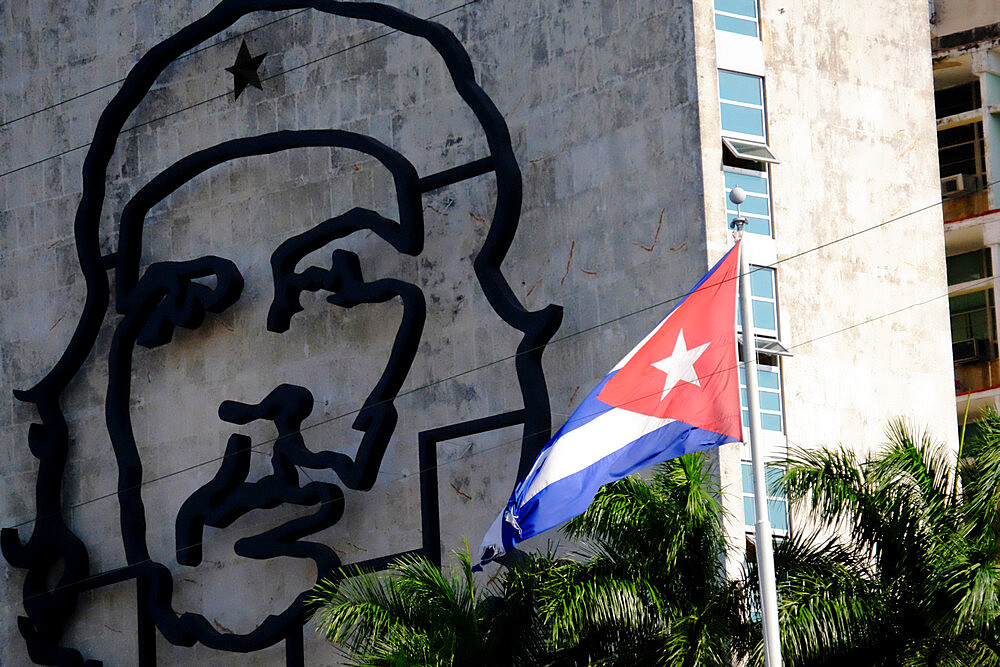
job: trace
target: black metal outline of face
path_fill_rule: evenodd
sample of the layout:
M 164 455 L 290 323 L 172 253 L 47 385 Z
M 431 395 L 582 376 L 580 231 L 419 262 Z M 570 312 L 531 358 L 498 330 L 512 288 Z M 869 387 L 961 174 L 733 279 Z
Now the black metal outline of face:
M 157 605 L 145 604 L 170 595 L 169 585 L 149 562 L 91 575 L 86 545 L 64 522 L 61 489 L 70 442 L 69 430 L 59 398 L 92 351 L 111 300 L 107 270 L 116 270 L 118 311 L 125 315 L 115 333 L 149 346 L 168 340 L 173 326 L 197 326 L 207 311 L 219 312 L 239 296 L 243 281 L 234 265 L 219 257 L 204 257 L 187 262 L 162 262 L 149 267 L 140 281 L 136 238 L 124 223 L 117 252 L 101 255 L 98 230 L 106 189 L 107 169 L 124 124 L 166 67 L 178 57 L 252 12 L 312 9 L 332 15 L 372 21 L 427 41 L 440 55 L 462 100 L 471 108 L 486 135 L 491 156 L 417 180 L 418 195 L 478 175 L 493 172 L 496 178 L 496 206 L 486 239 L 474 261 L 474 272 L 492 308 L 506 323 L 522 333 L 514 363 L 525 408 L 440 428 L 420 435 L 421 483 L 424 547 L 418 551 L 439 561 L 436 472 L 422 472 L 438 441 L 523 423 L 522 447 L 517 480 L 521 479 L 548 438 L 551 424 L 541 354 L 561 322 L 561 309 L 553 305 L 531 312 L 520 303 L 502 274 L 501 265 L 516 232 L 522 197 L 521 177 L 504 119 L 476 81 L 469 56 L 449 29 L 386 5 L 328 0 L 222 0 L 213 10 L 154 47 L 139 60 L 100 117 L 83 169 L 83 192 L 74 223 L 76 243 L 87 290 L 85 307 L 69 344 L 53 369 L 32 388 L 15 392 L 16 399 L 35 405 L 41 420 L 28 428 L 28 447 L 40 463 L 36 485 L 36 518 L 31 537 L 23 544 L 15 528 L 0 532 L 2 554 L 13 566 L 27 570 L 23 592 L 25 613 L 17 622 L 32 660 L 39 664 L 97 665 L 59 643 L 81 592 L 136 578 L 139 604 L 140 662 L 154 663 L 153 624 L 173 643 L 187 645 L 206 638 L 218 650 L 252 651 L 286 640 L 288 663 L 301 663 L 301 618 L 246 641 L 246 636 L 204 634 L 186 622 L 149 618 Z M 274 296 L 278 314 L 295 309 L 295 290 L 324 288 L 305 272 L 293 280 L 285 267 L 287 291 Z M 281 132 L 222 143 L 201 153 L 212 153 L 234 145 L 263 152 L 297 133 Z M 392 234 L 391 221 L 355 221 L 396 240 L 399 251 L 418 255 L 423 235 Z M 120 462 L 119 498 L 125 506 L 128 493 L 139 493 L 121 480 L 141 479 L 141 464 L 137 459 Z M 302 234 L 286 255 L 272 257 L 272 269 L 330 231 Z M 122 514 L 122 536 L 145 534 L 144 518 Z M 232 469 L 224 474 L 223 485 L 238 477 L 242 443 L 232 444 Z M 243 406 L 231 415 L 235 419 L 266 413 L 265 401 L 255 406 Z M 348 277 L 350 260 L 341 255 L 330 271 Z M 360 301 L 376 296 L 357 274 Z M 129 364 L 109 369 L 109 384 L 123 380 L 119 376 Z M 189 516 L 207 518 L 212 504 L 208 490 L 204 499 L 209 511 L 195 511 Z M 214 289 L 194 281 L 205 276 L 217 277 Z M 388 557 L 369 562 L 368 567 L 384 567 Z M 128 426 L 109 422 L 109 432 Z M 54 587 L 47 581 L 59 573 Z

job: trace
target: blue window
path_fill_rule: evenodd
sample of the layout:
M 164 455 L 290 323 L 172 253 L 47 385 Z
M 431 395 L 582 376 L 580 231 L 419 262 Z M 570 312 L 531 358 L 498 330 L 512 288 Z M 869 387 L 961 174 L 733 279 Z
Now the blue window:
M 724 70 L 718 70 L 721 120 L 723 134 L 762 142 L 766 142 L 763 90 L 763 79 L 757 76 Z
M 775 284 L 775 269 L 766 267 L 751 266 L 749 279 L 751 296 L 751 309 L 755 335 L 778 339 L 777 303 Z M 737 309 L 737 325 L 742 328 L 741 309 Z
M 755 37 L 759 37 L 757 5 L 756 0 L 715 0 L 714 4 L 715 10 L 715 26 L 717 30 Z
M 769 366 L 758 363 L 758 398 L 760 413 L 761 427 L 765 430 L 781 433 L 783 429 L 780 371 L 778 366 Z M 741 364 L 739 371 L 740 395 L 743 427 L 749 427 L 749 413 L 745 370 Z
M 729 199 L 729 193 L 734 187 L 739 186 L 746 192 L 747 199 L 740 207 L 741 214 L 748 221 L 744 231 L 771 237 L 772 231 L 768 172 L 739 169 L 727 168 L 724 172 L 727 223 L 731 223 L 737 214 L 736 207 Z
M 787 496 L 780 482 L 781 470 L 778 466 L 766 465 L 765 470 L 768 516 L 769 521 L 775 533 L 786 534 L 789 528 Z M 745 527 L 751 531 L 755 528 L 756 514 L 752 473 L 752 463 L 744 461 L 742 465 L 742 479 Z

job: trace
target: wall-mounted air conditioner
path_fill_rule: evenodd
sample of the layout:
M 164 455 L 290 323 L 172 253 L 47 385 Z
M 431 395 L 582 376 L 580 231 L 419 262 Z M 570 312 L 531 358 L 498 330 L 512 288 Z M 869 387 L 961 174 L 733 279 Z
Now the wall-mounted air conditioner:
M 953 342 L 952 346 L 953 350 L 953 359 L 955 363 L 967 362 L 979 360 L 982 356 L 980 346 L 977 339 L 968 339 L 966 340 Z
M 957 174 L 947 177 L 941 178 L 941 189 L 942 197 L 946 198 L 960 195 L 975 190 L 977 186 L 977 177 L 973 174 Z

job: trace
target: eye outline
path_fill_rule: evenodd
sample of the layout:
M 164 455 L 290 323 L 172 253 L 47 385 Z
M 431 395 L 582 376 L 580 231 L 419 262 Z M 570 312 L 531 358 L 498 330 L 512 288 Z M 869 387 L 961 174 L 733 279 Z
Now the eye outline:
M 176 326 L 194 330 L 201 325 L 207 312 L 220 313 L 238 301 L 246 284 L 236 264 L 228 259 L 208 254 L 192 260 L 155 262 L 148 267 L 124 303 L 119 303 L 119 311 L 127 316 L 121 325 L 138 327 L 135 343 L 149 349 L 171 342 Z M 209 277 L 216 277 L 216 286 L 209 286 L 196 281 Z

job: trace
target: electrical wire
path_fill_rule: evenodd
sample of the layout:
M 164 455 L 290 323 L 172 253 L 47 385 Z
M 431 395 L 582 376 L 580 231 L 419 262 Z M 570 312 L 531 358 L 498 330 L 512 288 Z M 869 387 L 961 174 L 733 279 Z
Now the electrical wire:
M 450 460 L 420 469 L 413 473 L 398 473 L 395 478 L 386 479 L 386 475 L 383 471 L 382 479 L 376 482 L 372 488 L 384 488 L 392 484 L 404 481 L 434 470 L 439 470 L 456 463 L 485 455 L 501 449 L 522 443 L 524 438 L 544 433 L 546 431 L 538 431 L 531 434 L 526 434 L 486 447 L 469 451 Z M 789 345 L 789 349 L 796 349 L 837 334 L 931 302 L 950 295 L 946 293 L 910 305 L 801 342 Z M 334 500 L 325 500 L 297 511 L 286 514 L 282 519 L 287 522 L 316 512 Z M 77 587 L 91 580 L 104 576 L 105 573 L 97 573 L 74 583 L 56 587 L 43 593 L 27 597 L 25 601 L 71 587 Z M 71 511 L 100 500 L 118 496 L 118 491 L 70 506 L 66 511 Z M 740 364 L 714 371 L 701 378 L 734 371 Z M 637 402 L 658 394 L 658 390 L 649 394 L 638 396 L 629 402 Z M 178 471 L 143 483 L 139 486 L 158 481 L 183 471 Z M 203 540 L 184 547 L 188 549 L 204 546 L 207 540 Z M 151 557 L 127 566 L 133 567 L 154 561 Z M 278 438 L 254 445 L 251 449 L 275 442 Z M 32 519 L 14 526 L 16 528 L 31 523 L 37 519 Z M 993 278 L 987 278 L 980 281 L 983 285 L 991 283 Z M 208 463 L 224 459 L 225 455 L 206 462 Z M 301 428 L 300 433 L 319 424 Z M 586 414 L 576 419 L 589 419 Z M 305 473 L 304 469 L 298 468 L 301 472 Z M 573 419 L 571 415 L 567 423 Z M 307 474 L 310 480 L 315 481 Z
M 941 200 L 784 258 L 759 268 L 773 268 L 788 261 L 822 249 L 941 205 Z M 652 304 L 551 340 L 547 345 L 555 345 L 575 337 L 664 306 L 684 298 L 685 293 Z M 885 318 L 948 296 L 947 292 L 909 305 L 790 346 L 795 349 L 844 332 L 874 321 Z M 532 349 L 504 357 L 397 394 L 393 400 L 461 377 L 510 360 L 521 354 L 536 351 Z M 267 81 L 314 64 L 398 32 L 393 30 L 373 36 L 358 43 L 263 78 Z M 228 92 L 123 129 L 123 134 L 213 101 L 228 97 Z M 120 83 L 121 79 L 3 123 L 2 127 Z M 223 460 L 223 455 L 144 481 L 138 486 L 142 487 Z M 307 11 L 301 10 L 249 30 L 187 53 L 180 57 L 187 57 Z M 2 173 L 1 178 L 44 162 L 87 147 L 88 143 Z M 302 427 L 299 433 L 357 414 L 358 410 L 351 410 Z M 92 503 L 119 495 L 119 490 L 68 506 L 65 511 L 71 511 Z M 481 0 L 471 0 L 432 15 L 427 19 L 433 19 L 476 3 Z M 274 443 L 279 438 L 272 438 L 253 445 L 252 450 Z M 15 529 L 35 522 L 40 516 L 15 524 Z M 523 437 L 484 451 L 522 441 Z M 988 184 L 996 185 L 1000 180 Z
M 948 292 L 903 307 L 803 341 L 788 345 L 788 349 L 797 349 L 872 322 L 877 321 L 949 296 Z M 631 317 L 685 298 L 690 293 L 686 293 L 576 331 L 550 341 L 545 347 L 560 343 Z M 525 350 L 472 368 L 399 393 L 393 399 L 380 402 L 389 404 L 399 398 L 442 384 L 500 363 L 512 360 L 521 354 L 527 354 L 534 350 Z M 356 415 L 360 410 L 354 409 L 301 427 L 292 433 L 263 440 L 250 446 L 251 452 L 272 444 L 286 435 L 299 434 L 342 419 Z M 152 484 L 224 460 L 229 454 L 222 455 L 198 462 L 177 470 L 144 480 L 139 484 L 124 490 L 134 490 L 146 487 Z M 121 489 L 67 506 L 66 511 L 74 510 L 89 504 L 117 496 Z M 35 517 L 10 526 L 16 529 L 36 521 L 40 517 Z M 749 273 L 764 268 L 771 268 L 769 265 L 751 269 Z M 733 367 L 716 371 L 716 373 L 732 371 Z M 993 278 L 982 279 L 982 284 L 988 284 Z M 737 276 L 726 280 L 739 280 Z M 523 436 L 515 442 L 522 442 Z M 879 226 L 874 226 L 867 229 L 874 229 Z
M 368 44 L 382 38 L 398 33 L 400 30 L 392 29 L 352 45 L 317 58 L 261 78 L 262 83 L 284 75 Z M 142 122 L 137 123 L 121 130 L 119 136 L 201 106 L 231 96 L 231 91 L 226 92 L 206 99 Z M 46 162 L 86 148 L 92 143 L 88 142 L 0 173 L 0 179 Z M 435 19 L 473 4 L 476 4 L 482 0 L 469 0 L 461 4 L 428 16 L 425 20 Z M 104 86 L 105 88 L 119 82 L 113 82 Z
M 36 110 L 11 119 L 0 124 L 0 129 L 17 122 L 34 116 L 108 88 L 123 83 L 126 79 L 123 78 L 110 82 L 93 89 L 77 94 Z M 222 39 L 202 47 L 191 50 L 179 56 L 176 60 L 181 60 L 218 46 L 228 43 L 238 38 L 242 38 L 258 30 L 275 24 L 303 13 L 308 10 L 302 9 L 247 30 Z

